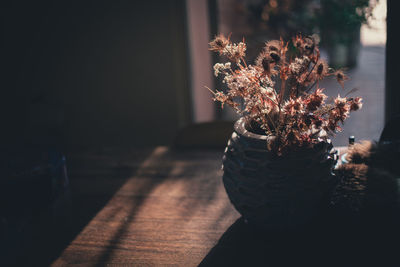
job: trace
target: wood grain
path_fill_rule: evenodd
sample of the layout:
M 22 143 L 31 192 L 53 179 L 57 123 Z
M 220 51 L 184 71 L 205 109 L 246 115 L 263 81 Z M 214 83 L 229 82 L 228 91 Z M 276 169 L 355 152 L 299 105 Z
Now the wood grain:
M 132 266 L 197 266 L 217 242 L 225 231 L 239 216 L 229 202 L 221 181 L 222 172 L 220 171 L 222 151 L 203 150 L 173 151 L 165 147 L 157 147 L 141 159 L 140 153 L 134 152 L 121 155 L 105 164 L 100 153 L 79 154 L 72 156 L 76 163 L 71 174 L 71 183 L 76 194 L 94 197 L 108 194 L 116 186 L 121 185 L 105 205 L 72 241 L 52 264 L 52 266 L 103 266 L 115 264 L 128 264 Z M 121 172 L 130 176 L 126 179 L 120 178 Z

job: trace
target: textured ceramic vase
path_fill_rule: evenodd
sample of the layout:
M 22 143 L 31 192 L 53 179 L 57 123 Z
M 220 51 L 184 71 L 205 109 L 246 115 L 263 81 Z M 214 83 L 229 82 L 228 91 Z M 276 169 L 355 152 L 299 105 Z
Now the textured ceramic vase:
M 267 149 L 268 136 L 256 134 L 247 130 L 244 117 L 235 122 L 234 131 L 225 151 L 223 161 L 223 182 L 230 200 L 239 213 L 250 223 L 263 227 L 278 228 L 295 228 L 303 225 L 310 221 L 316 214 L 323 198 L 333 184 L 334 179 L 332 172 L 335 162 L 331 144 L 329 140 L 316 144 L 313 148 L 305 149 L 281 156 L 277 156 Z

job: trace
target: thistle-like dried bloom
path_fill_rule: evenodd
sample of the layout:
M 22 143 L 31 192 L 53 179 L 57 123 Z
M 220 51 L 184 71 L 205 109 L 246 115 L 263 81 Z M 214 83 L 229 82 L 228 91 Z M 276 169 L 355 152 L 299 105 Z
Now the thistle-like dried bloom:
M 289 65 L 289 69 L 294 76 L 300 76 L 307 68 L 310 62 L 310 60 L 308 57 L 304 56 L 303 57 L 299 58 L 301 57 L 295 58 L 295 60 Z
M 334 116 L 335 120 L 343 122 L 348 116 L 350 111 L 350 106 L 347 98 L 343 98 L 339 95 L 334 101 L 335 107 L 333 111 Z
M 313 74 L 314 74 L 316 79 L 321 80 L 325 78 L 328 75 L 329 67 L 325 60 L 320 59 L 316 64 L 314 68 Z
M 312 55 L 310 54 L 314 53 L 315 45 L 316 47 L 315 40 L 311 37 L 305 37 L 304 39 L 304 43 L 302 48 L 303 48 L 305 54 L 308 55 Z
M 337 82 L 340 84 L 343 89 L 344 89 L 344 81 L 348 80 L 350 78 L 342 71 L 344 70 L 338 70 L 333 73 L 333 74 L 336 78 Z
M 255 62 L 257 66 L 261 68 L 263 72 L 263 74 L 268 76 L 269 77 L 270 77 L 277 74 L 277 72 L 274 68 L 276 64 L 275 60 L 270 56 L 271 53 L 266 52 L 262 52 L 257 58 Z
M 304 54 L 308 56 L 312 55 L 314 53 L 317 42 L 315 41 L 313 37 L 307 36 L 308 37 L 303 37 L 300 35 L 296 35 L 293 39 L 293 43 L 296 48 L 300 51 L 300 53 Z
M 317 90 L 313 93 L 309 95 L 306 97 L 305 102 L 307 111 L 312 112 L 316 110 L 322 105 L 327 96 L 321 92 L 323 92 L 323 89 L 317 88 Z
M 222 54 L 226 46 L 230 43 L 229 39 L 224 36 L 225 35 L 220 34 L 219 35 L 215 37 L 215 39 L 210 42 L 209 45 L 209 50 L 217 52 L 219 52 L 219 54 Z
M 273 40 L 271 41 L 267 41 L 269 42 L 265 43 L 264 51 L 268 53 L 269 52 L 273 52 L 271 51 L 278 52 L 281 50 L 281 44 L 279 40 Z
M 299 98 L 295 99 L 291 98 L 290 100 L 285 103 L 283 107 L 283 111 L 284 113 L 292 116 L 298 113 L 304 112 L 303 111 L 303 101 Z

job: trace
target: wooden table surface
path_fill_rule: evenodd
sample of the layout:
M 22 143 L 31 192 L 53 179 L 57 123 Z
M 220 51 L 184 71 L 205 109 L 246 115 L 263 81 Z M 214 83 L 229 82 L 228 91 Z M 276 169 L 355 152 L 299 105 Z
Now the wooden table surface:
M 71 264 L 86 266 L 114 264 L 129 264 L 129 266 L 197 266 L 203 259 L 230 225 L 240 216 L 231 205 L 224 190 L 221 177 L 222 150 L 203 150 L 173 151 L 165 146 L 149 150 L 115 151 L 116 150 L 75 154 L 70 156 L 71 160 L 69 164 L 71 185 L 73 194 L 83 200 L 109 195 L 112 191 L 112 196 L 62 252 L 60 256 L 53 262 L 51 266 L 67 266 Z M 75 209 L 79 207 L 79 203 L 75 203 Z
M 153 149 L 103 149 L 82 151 L 68 154 L 67 160 L 70 182 L 70 194 L 67 211 L 55 216 L 52 223 L 38 219 L 38 232 L 32 236 L 34 243 L 29 249 L 29 253 L 19 258 L 22 266 L 200 266 L 363 266 L 374 261 L 370 260 L 369 255 L 380 260 L 378 266 L 400 266 L 387 264 L 397 258 L 397 246 L 388 245 L 394 240 L 400 240 L 400 235 L 392 231 L 390 227 L 378 227 L 374 230 L 369 226 L 327 224 L 319 221 L 300 231 L 260 231 L 246 224 L 230 203 L 223 186 L 221 176 L 222 150 L 175 150 L 165 147 L 157 147 Z

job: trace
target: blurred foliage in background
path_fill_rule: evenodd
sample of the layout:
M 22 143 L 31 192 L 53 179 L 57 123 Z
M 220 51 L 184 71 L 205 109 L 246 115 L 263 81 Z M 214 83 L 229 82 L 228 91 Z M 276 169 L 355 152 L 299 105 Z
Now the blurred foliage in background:
M 248 0 L 246 1 L 240 1 L 246 11 L 248 21 L 255 31 L 266 31 L 275 37 L 281 36 L 284 38 L 300 32 L 304 34 L 320 33 L 326 31 L 338 30 L 342 32 L 351 31 L 359 28 L 363 23 L 367 23 L 368 19 L 372 16 L 372 11 L 379 0 Z M 346 40 L 336 40 L 342 42 Z
M 318 0 L 320 6 L 316 15 L 320 24 L 321 29 L 337 28 L 346 29 L 353 29 L 359 27 L 362 23 L 367 23 L 368 19 L 372 16 L 372 11 L 378 1 L 378 0 L 373 1 L 367 0 Z
M 334 67 L 354 67 L 357 63 L 357 57 L 359 52 L 360 40 L 360 28 L 362 24 L 367 24 L 370 17 L 372 17 L 372 12 L 379 0 L 233 0 L 238 8 L 235 9 L 240 11 L 237 16 L 244 16 L 246 22 L 251 29 L 251 36 L 246 34 L 248 40 L 252 38 L 257 42 L 267 39 L 277 39 L 281 37 L 286 40 L 297 33 L 308 35 L 316 33 L 320 35 L 321 39 L 321 47 L 325 48 L 328 54 L 330 64 Z M 236 32 L 236 28 L 231 30 Z
M 316 17 L 318 5 L 312 0 L 261 0 L 256 3 L 255 1 L 248 2 L 247 7 L 249 11 L 249 22 L 257 31 L 267 31 L 277 39 L 281 36 L 285 39 L 299 32 L 306 34 L 310 34 L 317 30 L 317 17 Z

